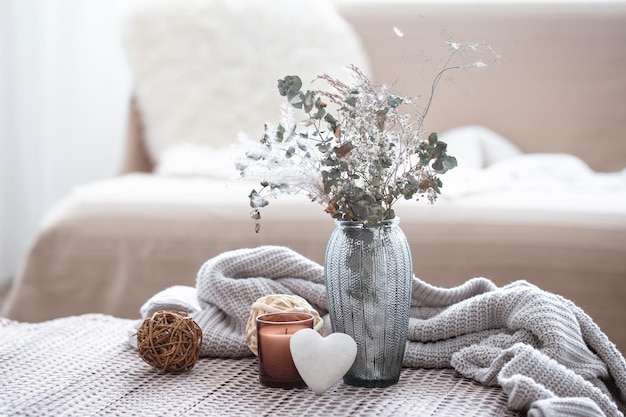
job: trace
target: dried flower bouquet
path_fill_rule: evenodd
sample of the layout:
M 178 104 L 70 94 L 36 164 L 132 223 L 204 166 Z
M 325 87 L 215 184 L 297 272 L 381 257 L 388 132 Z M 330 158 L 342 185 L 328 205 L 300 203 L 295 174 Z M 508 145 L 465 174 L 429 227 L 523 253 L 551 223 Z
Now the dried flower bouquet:
M 268 198 L 284 194 L 306 194 L 312 201 L 325 205 L 325 211 L 338 220 L 362 222 L 365 228 L 395 217 L 393 206 L 400 199 L 425 199 L 432 203 L 441 192 L 442 182 L 439 176 L 457 165 L 456 159 L 447 153 L 447 145 L 438 139 L 436 133 L 425 134 L 422 128 L 436 86 L 445 71 L 463 66 L 447 66 L 437 74 L 426 106 L 420 109 L 412 98 L 396 93 L 387 85 L 375 84 L 358 68 L 353 66 L 349 68 L 353 83 L 347 84 L 328 75 L 321 75 L 314 81 L 325 81 L 331 89 L 325 90 L 303 90 L 302 80 L 297 75 L 289 75 L 278 81 L 278 92 L 287 99 L 281 122 L 277 126 L 266 125 L 261 139 L 236 164 L 241 176 L 259 179 L 261 186 L 259 190 L 253 189 L 250 194 L 251 216 L 256 222 L 256 231 L 259 232 L 260 208 L 269 205 Z M 294 118 L 294 109 L 303 111 L 306 117 L 301 121 Z M 470 65 L 476 67 L 485 65 L 481 61 Z

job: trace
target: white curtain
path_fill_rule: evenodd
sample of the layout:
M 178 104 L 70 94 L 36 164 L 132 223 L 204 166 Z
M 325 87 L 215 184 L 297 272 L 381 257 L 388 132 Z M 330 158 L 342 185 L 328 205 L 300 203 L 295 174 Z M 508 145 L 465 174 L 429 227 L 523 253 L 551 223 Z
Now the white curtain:
M 76 185 L 115 175 L 121 161 L 128 99 L 131 81 L 120 44 L 121 23 L 133 4 L 127 0 L 0 0 L 0 283 L 5 282 L 15 275 L 35 237 L 39 222 L 46 211 Z

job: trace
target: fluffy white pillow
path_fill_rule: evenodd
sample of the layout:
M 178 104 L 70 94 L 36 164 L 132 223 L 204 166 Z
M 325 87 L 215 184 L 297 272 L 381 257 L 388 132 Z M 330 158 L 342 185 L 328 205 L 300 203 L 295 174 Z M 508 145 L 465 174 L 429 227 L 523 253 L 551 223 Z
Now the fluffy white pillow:
M 439 139 L 447 143 L 449 154 L 456 157 L 460 167 L 477 169 L 481 169 L 503 160 L 522 154 L 521 150 L 511 142 L 502 136 L 491 130 L 482 126 L 463 126 L 446 131 L 439 135 Z
M 356 32 L 339 14 L 332 3 L 326 0 L 152 0 L 143 3 L 126 23 L 123 40 L 127 57 L 134 79 L 135 93 L 144 124 L 147 149 L 155 163 L 160 163 L 166 149 L 181 142 L 217 147 L 235 143 L 240 132 L 254 139 L 260 138 L 265 122 L 277 123 L 284 100 L 277 92 L 277 80 L 287 75 L 300 75 L 304 83 L 309 83 L 316 76 L 325 73 L 342 77 L 348 64 L 354 64 L 369 74 L 369 62 Z
M 494 177 L 506 178 L 511 181 L 525 181 L 537 187 L 546 182 L 559 182 L 560 184 L 575 183 L 588 179 L 595 174 L 584 161 L 578 157 L 573 155 L 560 153 L 533 153 L 521 155 L 505 161 L 495 163 L 488 168 Z
M 234 161 L 236 156 L 231 148 L 227 147 L 217 148 L 191 143 L 182 143 L 171 146 L 163 152 L 160 162 L 155 166 L 155 173 L 164 175 L 187 176 L 199 176 L 222 179 L 232 179 L 237 177 L 238 173 L 235 168 Z

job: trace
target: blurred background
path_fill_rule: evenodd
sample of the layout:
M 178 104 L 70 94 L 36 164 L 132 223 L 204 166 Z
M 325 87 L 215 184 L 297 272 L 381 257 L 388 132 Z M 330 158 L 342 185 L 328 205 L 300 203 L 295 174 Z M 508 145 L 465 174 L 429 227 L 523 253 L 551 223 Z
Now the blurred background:
M 43 214 L 62 196 L 66 194 L 76 185 L 115 175 L 120 168 L 131 83 L 130 76 L 121 50 L 120 25 L 138 0 L 0 0 L 0 286 L 6 286 L 15 275 L 36 231 Z M 364 0 L 338 0 L 338 2 L 356 2 Z

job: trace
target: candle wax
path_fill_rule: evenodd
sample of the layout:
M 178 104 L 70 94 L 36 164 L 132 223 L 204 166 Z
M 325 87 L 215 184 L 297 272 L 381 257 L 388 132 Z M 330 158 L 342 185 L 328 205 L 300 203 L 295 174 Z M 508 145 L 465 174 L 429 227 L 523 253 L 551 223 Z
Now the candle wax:
M 279 326 L 260 328 L 259 335 L 263 358 L 263 367 L 266 375 L 274 379 L 278 379 L 290 381 L 299 379 L 300 377 L 294 364 L 289 347 L 291 336 L 296 331 L 307 327 L 300 326 L 292 324 L 287 327 Z
M 291 336 L 299 330 L 313 328 L 313 316 L 309 314 L 297 313 L 275 313 L 263 315 L 257 318 L 257 337 L 259 368 L 259 374 L 261 383 L 266 386 L 288 388 L 306 386 L 296 368 L 291 355 L 290 346 Z

